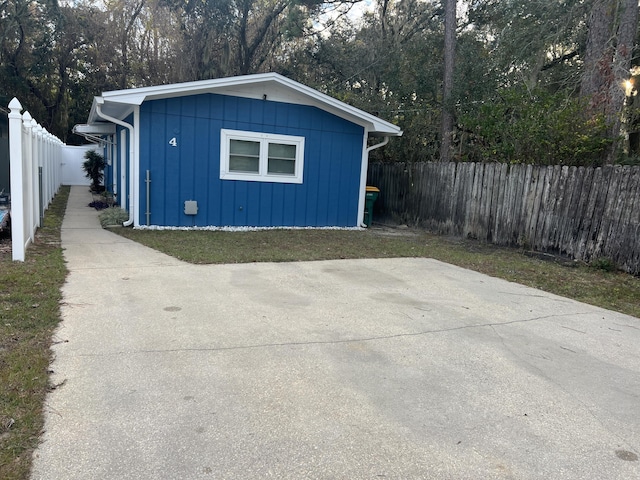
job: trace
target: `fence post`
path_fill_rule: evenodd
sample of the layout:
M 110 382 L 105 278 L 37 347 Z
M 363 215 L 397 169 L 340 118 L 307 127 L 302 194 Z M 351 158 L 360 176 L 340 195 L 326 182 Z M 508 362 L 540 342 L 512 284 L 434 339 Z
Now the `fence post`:
M 23 114 L 23 124 L 24 134 L 23 149 L 25 172 L 25 181 L 22 187 L 26 189 L 25 194 L 26 203 L 24 213 L 25 213 L 24 220 L 27 224 L 27 234 L 30 239 L 34 238 L 36 226 L 35 221 L 33 205 L 34 186 L 33 181 L 33 164 L 32 131 L 35 122 L 28 111 Z
M 53 181 L 53 164 L 51 144 L 51 134 L 46 130 L 44 131 L 45 153 L 44 160 L 45 164 L 46 176 L 46 185 L 45 206 L 47 210 L 51 202 L 52 196 L 53 184 L 52 179 Z
M 33 197 L 34 217 L 37 227 L 41 227 L 40 220 L 40 212 L 42 201 L 40 193 L 41 189 L 38 172 L 41 165 L 40 160 L 41 156 L 40 133 L 42 127 L 37 122 L 33 123 L 31 142 L 32 141 L 33 174 L 34 184 Z
M 9 122 L 10 173 L 11 196 L 12 236 L 12 259 L 15 261 L 25 261 L 25 236 L 24 213 L 24 195 L 22 190 L 23 180 L 23 156 L 22 145 L 23 125 L 21 112 L 22 107 L 17 98 L 13 98 L 9 104 L 10 113 L 8 114 Z

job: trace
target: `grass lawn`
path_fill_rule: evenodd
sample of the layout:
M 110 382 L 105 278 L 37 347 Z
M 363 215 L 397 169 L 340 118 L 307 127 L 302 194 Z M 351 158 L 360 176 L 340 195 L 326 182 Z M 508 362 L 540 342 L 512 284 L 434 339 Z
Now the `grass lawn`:
M 534 256 L 526 252 L 482 244 L 478 242 L 435 236 L 419 231 L 384 228 L 374 228 L 364 231 L 304 230 L 279 230 L 252 232 L 149 231 L 115 228 L 114 232 L 188 262 L 206 264 L 210 263 L 269 262 L 358 258 L 409 257 L 429 257 L 603 307 L 640 317 L 640 279 L 623 273 L 600 270 L 583 264 L 544 256 Z M 46 214 L 44 227 L 39 230 L 35 244 L 28 249 L 26 263 L 12 262 L 10 250 L 0 248 L 0 480 L 28 480 L 32 452 L 37 445 L 43 423 L 43 406 L 46 394 L 51 388 L 48 373 L 51 357 L 50 347 L 52 334 L 59 321 L 60 291 L 67 273 L 60 246 L 60 229 L 68 196 L 68 188 L 63 188 Z
M 35 243 L 28 248 L 25 262 L 12 262 L 10 249 L 4 247 L 0 255 L 0 478 L 4 480 L 27 479 L 29 474 L 32 450 L 37 446 L 43 423 L 42 411 L 45 397 L 50 388 L 48 371 L 51 359 L 50 345 L 52 333 L 60 319 L 59 305 L 61 297 L 60 291 L 67 273 L 60 246 L 60 228 L 68 197 L 68 188 L 63 188 L 57 195 L 45 216 L 43 228 L 39 229 Z M 7 245 L 5 237 L 2 244 Z
M 474 241 L 437 236 L 420 231 L 385 228 L 374 228 L 362 231 L 326 230 L 271 230 L 251 232 L 191 231 L 158 231 L 117 228 L 113 230 L 121 235 L 190 263 L 207 264 L 222 263 L 272 262 L 357 258 L 428 257 L 595 305 L 640 317 L 640 278 L 620 272 L 606 271 L 580 263 L 545 255 L 537 255 L 517 249 L 498 247 Z

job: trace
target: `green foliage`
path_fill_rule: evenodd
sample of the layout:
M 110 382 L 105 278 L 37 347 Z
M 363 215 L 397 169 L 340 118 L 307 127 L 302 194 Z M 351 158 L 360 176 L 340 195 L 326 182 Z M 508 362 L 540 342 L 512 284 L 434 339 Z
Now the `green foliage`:
M 376 10 L 365 15 L 360 23 L 349 23 L 346 17 L 332 28 L 329 35 L 319 35 L 280 65 L 280 72 L 316 88 L 343 101 L 401 126 L 404 132 L 403 137 L 395 139 L 382 149 L 372 152 L 371 159 L 379 161 L 421 161 L 430 160 L 437 156 L 440 111 L 439 98 L 439 87 L 442 70 L 441 50 L 442 28 L 438 4 L 431 2 L 410 0 L 403 2 L 379 3 Z
M 468 16 L 469 22 L 473 27 L 465 34 L 474 35 L 484 46 L 488 54 L 485 58 L 469 58 L 471 66 L 479 67 L 484 70 L 483 75 L 493 77 L 501 87 L 518 83 L 524 83 L 530 87 L 541 86 L 555 89 L 575 86 L 579 80 L 576 76 L 577 65 L 573 60 L 586 40 L 586 20 L 592 2 L 586 2 L 582 0 L 561 0 L 557 1 L 537 0 L 475 0 L 469 4 Z
M 577 99 L 567 98 L 561 93 L 552 94 L 540 89 L 530 92 L 524 88 L 502 89 L 494 100 L 481 102 L 460 113 L 458 121 L 460 131 L 458 136 L 459 160 L 468 161 L 492 161 L 509 163 L 583 165 L 600 165 L 604 158 L 604 153 L 610 142 L 606 136 L 607 128 L 603 117 L 586 118 L 584 104 Z
M 0 5 L 0 103 L 6 105 L 14 95 L 42 126 L 69 143 L 85 141 L 69 133 L 73 124 L 85 122 L 93 96 L 102 91 L 274 70 L 399 125 L 405 134 L 372 153 L 372 160 L 413 162 L 438 159 L 440 146 L 440 118 L 442 109 L 443 3 L 435 0 L 410 0 L 371 3 L 362 18 L 347 13 L 356 1 L 323 2 L 316 0 L 224 0 L 135 2 L 127 0 L 107 0 L 102 7 L 89 1 L 60 4 L 46 0 L 7 0 Z M 585 121 L 581 105 L 572 99 L 582 80 L 588 20 L 594 2 L 579 0 L 476 0 L 465 2 L 467 9 L 459 18 L 453 100 L 448 106 L 454 110 L 458 125 L 456 159 L 469 160 L 538 163 L 599 164 L 599 155 L 611 141 L 604 140 L 602 118 Z M 640 141 L 630 146 L 631 156 L 638 156 Z M 630 133 L 639 129 L 636 120 L 629 119 Z
M 102 211 L 99 217 L 100 222 L 103 227 L 118 225 L 122 225 L 122 223 L 128 220 L 129 216 L 127 211 L 119 207 L 113 206 Z
M 590 267 L 595 269 L 600 270 L 607 272 L 612 272 L 618 270 L 615 264 L 610 258 L 604 257 L 599 257 L 592 260 L 589 264 Z
M 101 184 L 104 178 L 104 168 L 106 167 L 106 163 L 102 155 L 94 150 L 88 150 L 84 155 L 86 159 L 81 166 L 85 172 L 85 176 L 91 180 L 91 190 L 96 192 L 101 191 L 104 189 Z
M 18 98 L 24 108 L 47 130 L 65 141 L 70 135 L 71 126 L 86 120 L 87 113 L 91 105 L 92 96 L 103 89 L 104 83 L 96 89 L 93 82 L 94 74 L 98 69 L 93 62 L 92 38 L 101 30 L 94 21 L 97 8 L 81 3 L 76 3 L 72 6 L 64 6 L 45 0 L 9 0 L 0 4 L 0 59 L 0 103 L 4 106 L 14 97 Z M 91 94 L 86 94 L 89 87 Z

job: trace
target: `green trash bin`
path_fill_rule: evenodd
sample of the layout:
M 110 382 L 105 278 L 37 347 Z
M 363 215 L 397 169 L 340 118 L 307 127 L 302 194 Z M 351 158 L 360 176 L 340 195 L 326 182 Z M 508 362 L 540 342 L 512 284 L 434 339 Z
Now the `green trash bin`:
M 373 206 L 378 197 L 380 191 L 377 187 L 371 186 L 366 186 L 365 204 L 364 223 L 367 227 L 371 226 L 373 214 Z

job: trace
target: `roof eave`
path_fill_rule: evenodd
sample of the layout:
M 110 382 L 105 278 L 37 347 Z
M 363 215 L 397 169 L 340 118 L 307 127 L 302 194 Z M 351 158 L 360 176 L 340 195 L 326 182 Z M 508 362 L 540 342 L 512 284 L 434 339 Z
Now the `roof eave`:
M 124 119 L 133 109 L 137 105 L 141 105 L 144 101 L 179 96 L 212 93 L 226 89 L 227 95 L 230 87 L 252 85 L 280 85 L 304 99 L 307 104 L 317 107 L 361 126 L 372 134 L 391 136 L 401 136 L 402 132 L 400 128 L 375 116 L 307 86 L 276 73 L 272 72 L 260 74 L 239 76 L 166 85 L 162 85 L 125 90 L 103 92 L 102 96 L 94 98 L 88 124 L 102 121 L 96 110 L 96 103 L 104 104 L 102 110 L 111 115 L 109 111 L 109 105 L 113 108 L 114 117 Z M 245 96 L 247 92 L 238 91 L 238 96 Z M 130 108 L 123 108 L 126 104 Z

